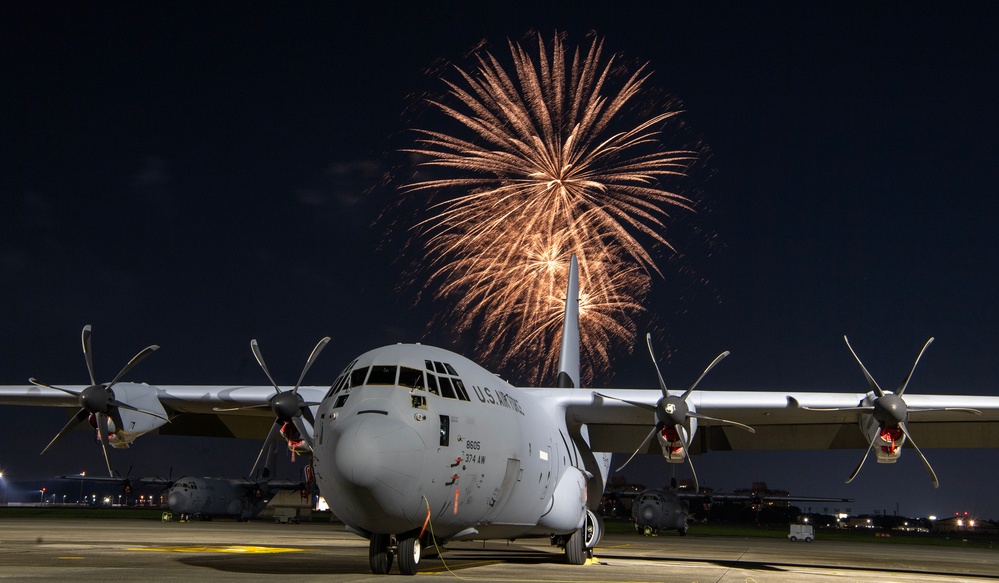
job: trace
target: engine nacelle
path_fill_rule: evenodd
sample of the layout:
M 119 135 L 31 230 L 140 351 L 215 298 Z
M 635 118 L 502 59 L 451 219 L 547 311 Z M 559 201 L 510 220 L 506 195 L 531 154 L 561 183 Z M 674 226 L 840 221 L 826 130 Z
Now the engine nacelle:
M 886 426 L 881 426 L 874 416 L 869 414 L 863 414 L 860 419 L 861 430 L 869 442 L 874 441 L 873 449 L 878 463 L 894 463 L 900 458 L 902 446 L 906 440 L 905 434 L 898 427 Z M 870 395 L 862 401 L 860 405 L 870 405 L 874 397 Z
M 674 427 L 667 426 L 657 433 L 657 438 L 662 449 L 665 459 L 671 463 L 683 463 L 685 459 L 684 449 L 678 433 Z M 697 419 L 690 416 L 689 422 L 688 438 L 692 444 L 697 427 Z M 695 410 L 691 405 L 690 410 Z
M 125 383 L 119 383 L 113 386 L 114 395 L 117 400 L 142 410 L 152 412 L 163 417 L 161 418 L 142 412 L 122 408 L 118 409 L 122 423 L 122 427 L 118 427 L 109 418 L 109 444 L 116 448 L 127 448 L 139 436 L 159 428 L 166 423 L 167 413 L 156 396 L 154 389 L 145 384 Z
M 557 533 L 566 533 L 574 531 L 582 527 L 586 518 L 587 486 L 586 476 L 577 468 L 569 466 L 560 478 L 553 493 L 549 509 L 538 521 L 538 525 Z

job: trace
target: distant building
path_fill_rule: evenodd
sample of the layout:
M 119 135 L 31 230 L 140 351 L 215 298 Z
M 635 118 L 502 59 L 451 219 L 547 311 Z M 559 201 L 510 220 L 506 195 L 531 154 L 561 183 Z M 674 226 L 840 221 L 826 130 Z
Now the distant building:
M 947 533 L 988 534 L 999 534 L 999 526 L 992 522 L 985 520 L 979 520 L 965 513 L 964 514 L 944 519 L 939 519 L 933 523 L 933 528 L 934 532 Z

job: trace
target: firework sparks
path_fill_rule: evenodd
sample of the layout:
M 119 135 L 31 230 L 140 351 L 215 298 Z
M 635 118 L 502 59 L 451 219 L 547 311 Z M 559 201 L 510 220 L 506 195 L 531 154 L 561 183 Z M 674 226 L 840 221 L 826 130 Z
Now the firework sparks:
M 640 238 L 671 247 L 663 235 L 669 208 L 692 210 L 692 201 L 663 187 L 664 180 L 684 175 L 696 153 L 663 148 L 662 125 L 678 113 L 672 110 L 629 121 L 648 74 L 644 66 L 627 76 L 618 75 L 615 57 L 603 58 L 603 42 L 595 39 L 584 53 L 577 48 L 568 64 L 562 40 L 556 36 L 549 52 L 539 34 L 536 61 L 519 43 L 509 42 L 513 63 L 512 74 L 489 52 L 478 53 L 472 73 L 456 67 L 457 81 L 445 80 L 450 98 L 429 102 L 460 128 L 454 132 L 421 130 L 413 152 L 426 158 L 421 164 L 448 176 L 409 184 L 402 192 L 427 194 L 432 215 L 417 224 L 427 237 L 430 278 L 438 297 L 454 302 L 453 313 L 464 317 L 453 325 L 460 331 L 476 329 L 480 350 L 506 364 L 543 361 L 543 367 L 524 371 L 537 383 L 552 378 L 557 360 L 557 342 L 569 255 L 576 254 L 579 259 L 584 380 L 608 368 L 608 355 L 617 345 L 630 349 L 635 335 L 634 318 L 644 312 L 642 304 L 650 284 L 650 274 L 660 272 Z

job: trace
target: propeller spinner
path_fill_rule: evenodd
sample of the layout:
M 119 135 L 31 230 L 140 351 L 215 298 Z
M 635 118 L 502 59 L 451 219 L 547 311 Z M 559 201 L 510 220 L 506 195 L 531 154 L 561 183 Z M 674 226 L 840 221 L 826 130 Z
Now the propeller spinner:
M 670 393 L 667 389 L 652 347 L 651 334 L 647 334 L 646 337 L 649 353 L 656 371 L 663 397 L 654 406 L 640 402 L 633 401 L 596 393 L 603 398 L 618 400 L 643 409 L 654 411 L 656 418 L 655 426 L 638 448 L 617 471 L 622 469 L 639 453 L 645 449 L 654 435 L 662 435 L 664 431 L 671 429 L 676 432 L 684 454 L 692 473 L 695 485 L 695 492 L 699 490 L 699 483 L 689 454 L 691 435 L 688 435 L 689 421 L 692 418 L 732 425 L 753 433 L 756 431 L 750 426 L 734 421 L 707 416 L 690 410 L 687 399 L 691 393 L 701 381 L 719 362 L 730 354 L 728 350 L 718 355 L 707 367 L 693 384 L 680 396 Z
M 45 384 L 32 377 L 28 380 L 34 385 L 63 392 L 77 397 L 81 408 L 47 445 L 41 453 L 45 453 L 71 430 L 88 418 L 93 417 L 101 441 L 105 459 L 110 476 L 114 476 L 108 455 L 109 418 L 119 430 L 123 425 L 119 409 L 125 409 L 150 415 L 169 422 L 167 418 L 155 412 L 138 408 L 116 399 L 112 387 L 135 366 L 153 352 L 158 349 L 159 345 L 151 345 L 142 350 L 133 357 L 109 383 L 99 384 L 96 380 L 93 363 L 91 341 L 91 324 L 83 327 L 82 336 L 82 345 L 91 384 L 79 392 L 73 390 Z

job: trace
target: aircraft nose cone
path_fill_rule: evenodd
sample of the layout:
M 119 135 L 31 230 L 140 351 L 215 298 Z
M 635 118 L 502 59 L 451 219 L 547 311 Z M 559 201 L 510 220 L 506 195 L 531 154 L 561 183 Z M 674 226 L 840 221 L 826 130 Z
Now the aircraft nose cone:
M 377 413 L 360 414 L 346 427 L 337 443 L 334 460 L 338 472 L 345 481 L 356 486 L 380 489 L 386 488 L 401 494 L 411 487 L 421 476 L 423 463 L 424 442 L 415 430 L 400 419 Z
M 643 524 L 653 524 L 659 513 L 659 507 L 646 503 L 641 506 L 638 514 Z
M 174 512 L 188 512 L 188 495 L 178 490 L 171 490 L 168 495 L 168 505 Z

